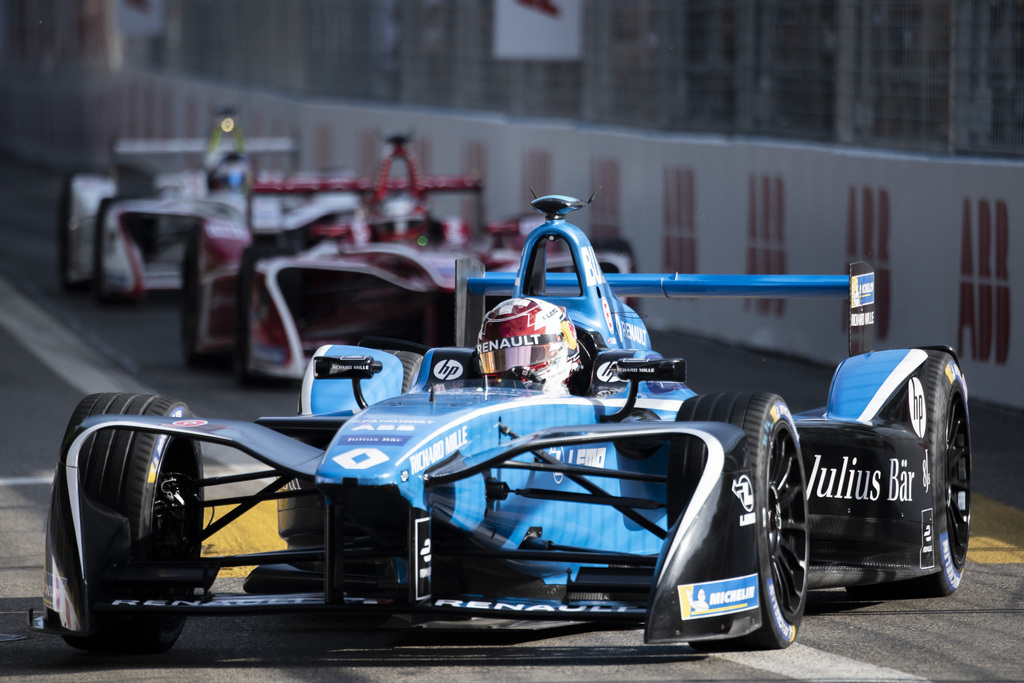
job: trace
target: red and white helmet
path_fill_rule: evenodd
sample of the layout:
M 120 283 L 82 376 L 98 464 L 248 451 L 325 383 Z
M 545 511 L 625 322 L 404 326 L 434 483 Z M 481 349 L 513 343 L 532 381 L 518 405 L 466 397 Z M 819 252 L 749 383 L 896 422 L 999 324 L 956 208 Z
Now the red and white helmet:
M 480 360 L 482 374 L 490 380 L 505 378 L 522 379 L 543 383 L 546 390 L 564 389 L 572 375 L 582 364 L 575 327 L 563 308 L 542 300 L 527 298 L 512 298 L 501 303 L 486 314 L 478 337 L 477 350 Z

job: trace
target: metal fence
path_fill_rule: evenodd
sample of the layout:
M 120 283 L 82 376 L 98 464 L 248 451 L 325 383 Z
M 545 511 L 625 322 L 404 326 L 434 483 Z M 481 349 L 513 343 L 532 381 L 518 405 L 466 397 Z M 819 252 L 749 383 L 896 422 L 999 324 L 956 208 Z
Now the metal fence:
M 578 60 L 499 59 L 494 52 L 496 1 L 476 0 L 165 0 L 163 27 L 157 36 L 124 37 L 109 49 L 116 36 L 102 34 L 105 3 L 97 1 L 12 0 L 6 6 L 1 47 L 5 66 L 57 68 L 69 62 L 131 63 L 311 96 L 488 111 L 662 130 L 774 137 L 943 154 L 1018 155 L 1024 142 L 1024 0 L 581 0 L 582 51 Z M 63 36 L 44 34 L 47 26 L 78 25 Z M 556 8 L 566 0 L 547 0 L 540 4 Z M 81 26 L 99 23 L 100 29 L 83 32 Z

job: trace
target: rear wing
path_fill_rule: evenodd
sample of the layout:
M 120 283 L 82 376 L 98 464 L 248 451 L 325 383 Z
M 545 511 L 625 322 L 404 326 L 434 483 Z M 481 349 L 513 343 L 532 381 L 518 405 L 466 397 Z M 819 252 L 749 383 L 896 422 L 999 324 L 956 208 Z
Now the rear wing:
M 370 192 L 379 190 L 377 178 L 368 177 L 353 178 L 348 177 L 326 178 L 301 178 L 259 181 L 253 183 L 251 190 L 255 194 L 294 194 L 328 192 Z M 481 179 L 459 175 L 421 177 L 416 186 L 420 192 L 481 192 L 483 187 Z M 389 178 L 385 186 L 388 191 L 411 191 L 415 188 L 408 178 Z
M 850 263 L 849 275 L 646 274 L 632 273 L 610 273 L 603 275 L 617 297 L 658 298 L 835 298 L 849 300 L 849 352 L 852 357 L 872 350 L 874 311 L 874 271 L 866 262 Z M 487 296 L 512 296 L 517 274 L 510 272 L 485 273 L 481 263 L 471 259 L 460 259 L 456 265 L 456 344 L 464 346 L 473 344 L 473 336 L 483 320 L 485 300 Z M 546 273 L 546 289 L 549 296 L 570 295 L 579 290 L 578 277 L 573 273 Z
M 141 138 L 139 139 L 119 139 L 115 141 L 112 150 L 115 157 L 126 157 L 148 155 L 205 154 L 210 152 L 209 140 L 205 138 L 187 138 L 149 139 Z M 249 153 L 271 153 L 292 154 L 299 151 L 293 139 L 285 137 L 261 137 L 246 139 L 242 151 Z

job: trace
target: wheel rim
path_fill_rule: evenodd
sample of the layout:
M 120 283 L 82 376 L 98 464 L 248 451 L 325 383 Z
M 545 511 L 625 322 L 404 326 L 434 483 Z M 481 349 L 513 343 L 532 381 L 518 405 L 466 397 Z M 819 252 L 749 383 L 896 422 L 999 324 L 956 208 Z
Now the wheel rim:
M 808 557 L 807 514 L 804 484 L 797 459 L 798 453 L 792 438 L 787 432 L 782 432 L 773 440 L 769 454 L 767 528 L 772 579 L 780 609 L 787 618 L 792 619 L 801 611 L 806 592 Z
M 945 452 L 946 478 L 946 517 L 950 551 L 954 564 L 958 569 L 962 567 L 966 558 L 969 537 L 970 515 L 970 492 L 971 452 L 965 412 L 961 403 L 957 401 L 951 405 L 947 422 Z
M 161 472 L 154 502 L 152 531 L 150 541 L 151 552 L 154 559 L 165 561 L 191 559 L 199 555 L 201 532 L 201 500 L 184 475 Z

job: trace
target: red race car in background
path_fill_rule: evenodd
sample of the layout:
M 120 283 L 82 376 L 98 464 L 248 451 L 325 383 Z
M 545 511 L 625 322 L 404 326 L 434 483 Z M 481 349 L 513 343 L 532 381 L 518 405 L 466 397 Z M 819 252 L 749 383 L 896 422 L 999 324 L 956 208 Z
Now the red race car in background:
M 233 350 L 235 367 L 242 381 L 258 378 L 301 378 L 311 354 L 322 345 L 353 343 L 366 336 L 380 335 L 432 346 L 450 344 L 454 317 L 455 261 L 468 257 L 480 260 L 488 271 L 515 270 L 523 243 L 535 220 L 505 220 L 476 230 L 463 216 L 436 213 L 431 199 L 454 194 L 476 199 L 475 214 L 481 215 L 482 181 L 470 176 L 421 174 L 407 135 L 389 135 L 380 167 L 375 176 L 296 179 L 253 183 L 252 202 L 268 195 L 312 197 L 359 195 L 363 200 L 356 210 L 322 217 L 298 229 L 271 232 L 249 245 L 207 232 L 198 233 L 185 259 L 183 325 L 185 356 L 190 360 Z M 626 243 L 617 243 L 606 249 L 598 248 L 597 255 L 605 272 L 632 272 L 632 258 Z M 572 267 L 571 255 L 566 252 L 564 268 Z M 239 253 L 237 269 L 231 264 Z
M 67 289 L 89 284 L 98 300 L 138 300 L 151 290 L 172 290 L 180 288 L 181 261 L 188 235 L 200 225 L 211 224 L 213 233 L 234 229 L 248 234 L 245 193 L 252 180 L 252 159 L 274 157 L 286 165 L 296 146 L 290 138 L 245 138 L 233 109 L 222 110 L 214 117 L 210 138 L 118 139 L 112 148 L 113 168 L 109 173 L 75 172 L 66 176 L 58 203 L 58 258 L 60 283 Z M 204 162 L 189 169 L 190 159 L 206 156 Z

